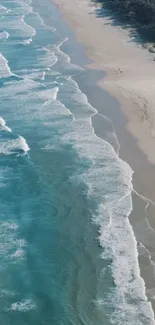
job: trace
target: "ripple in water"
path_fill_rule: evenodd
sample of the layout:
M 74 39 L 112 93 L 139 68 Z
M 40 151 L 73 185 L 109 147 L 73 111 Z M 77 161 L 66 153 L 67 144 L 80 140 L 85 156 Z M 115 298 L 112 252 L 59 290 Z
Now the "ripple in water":
M 101 320 L 107 324 L 124 324 L 149 325 L 154 324 L 153 313 L 145 294 L 145 285 L 140 275 L 136 242 L 128 217 L 132 209 L 132 171 L 129 165 L 121 160 L 108 140 L 108 133 L 105 139 L 100 139 L 95 135 L 91 119 L 98 111 L 89 104 L 87 97 L 80 90 L 74 79 L 74 74 L 83 73 L 84 69 L 71 63 L 70 57 L 60 49 L 64 42 L 70 42 L 69 38 L 64 38 L 49 22 L 55 9 L 48 0 L 43 3 L 35 1 L 3 1 L 0 7 L 0 40 L 1 44 L 0 65 L 1 86 L 0 151 L 1 181 L 0 192 L 1 218 L 0 245 L 1 249 L 0 258 L 0 279 L 0 292 L 3 300 L 0 309 L 0 314 L 3 315 L 2 324 L 30 324 L 39 323 L 60 325 L 77 324 L 100 324 Z M 119 149 L 117 135 L 107 127 L 111 123 L 105 116 L 104 120 L 105 126 L 109 131 L 109 137 Z M 97 226 L 100 248 L 95 246 L 97 234 L 95 226 Z M 99 264 L 102 265 L 98 276 Z

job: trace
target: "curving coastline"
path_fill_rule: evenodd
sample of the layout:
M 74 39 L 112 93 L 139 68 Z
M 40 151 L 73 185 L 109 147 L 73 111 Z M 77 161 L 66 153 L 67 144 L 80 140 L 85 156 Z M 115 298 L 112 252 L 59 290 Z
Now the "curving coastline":
M 49 323 L 60 324 L 118 324 L 154 325 L 154 315 L 145 293 L 152 302 L 154 298 L 153 283 L 154 230 L 148 216 L 154 215 L 152 198 L 148 192 L 150 179 L 152 184 L 154 175 L 153 166 L 146 161 L 145 156 L 138 148 L 134 138 L 126 131 L 127 119 L 120 110 L 119 103 L 102 88 L 97 86 L 98 80 L 104 76 L 103 70 L 83 69 L 84 63 L 90 62 L 84 53 L 83 48 L 76 40 L 74 33 L 64 23 L 60 11 L 48 0 L 25 0 L 17 2 L 6 1 L 5 16 L 0 22 L 9 34 L 9 38 L 1 38 L 1 99 L 0 138 L 3 151 L 0 156 L 2 185 L 1 190 L 1 215 L 0 246 L 2 247 L 0 259 L 1 267 L 1 279 L 5 279 L 0 286 L 2 325 L 7 323 L 21 325 L 26 323 L 33 324 L 36 320 L 41 324 Z M 144 174 L 142 170 L 146 165 L 148 171 Z M 133 169 L 134 173 L 134 191 L 132 184 Z M 138 261 L 138 250 L 141 270 Z M 8 29 L 9 21 L 12 28 Z M 21 60 L 16 60 L 17 54 Z M 131 225 L 128 218 L 130 214 Z
M 154 119 L 154 87 L 153 83 L 155 72 L 154 56 L 133 39 L 131 39 L 130 32 L 119 27 L 114 27 L 112 21 L 103 14 L 99 18 L 100 7 L 93 4 L 88 1 L 79 0 L 75 2 L 59 0 L 54 0 L 54 2 L 61 10 L 67 23 L 72 27 L 76 34 L 78 41 L 84 44 L 89 59 L 93 62 L 86 66 L 92 71 L 106 71 L 106 76 L 98 82 L 94 92 L 100 93 L 100 88 L 105 89 L 118 100 L 121 106 L 122 113 L 117 114 L 112 107 L 107 108 L 105 115 L 113 121 L 120 144 L 120 157 L 127 161 L 134 171 L 133 180 L 134 189 L 133 192 L 133 210 L 130 217 L 130 221 L 138 243 L 138 249 L 141 274 L 145 281 L 147 295 L 155 311 L 154 295 L 155 291 L 154 271 L 155 239 L 155 223 L 154 219 L 155 209 L 155 197 L 154 193 L 155 185 L 155 155 L 153 150 L 155 142 L 154 134 L 155 130 Z M 101 137 L 103 132 L 102 127 L 101 118 L 104 114 L 104 110 L 101 104 L 99 104 L 98 111 L 98 115 L 92 117 L 93 126 L 97 135 Z M 93 104 L 93 97 L 91 94 L 92 88 L 87 94 L 90 103 Z

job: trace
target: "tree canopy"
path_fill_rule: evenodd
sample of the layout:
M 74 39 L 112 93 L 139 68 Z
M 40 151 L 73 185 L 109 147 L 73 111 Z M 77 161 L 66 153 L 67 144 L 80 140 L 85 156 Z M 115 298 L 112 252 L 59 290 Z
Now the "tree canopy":
M 123 17 L 128 20 L 128 22 L 136 23 L 139 30 L 148 38 L 153 41 L 155 41 L 155 0 L 96 0 L 97 2 L 101 2 L 105 6 L 112 10 L 113 13 L 119 13 L 120 17 Z

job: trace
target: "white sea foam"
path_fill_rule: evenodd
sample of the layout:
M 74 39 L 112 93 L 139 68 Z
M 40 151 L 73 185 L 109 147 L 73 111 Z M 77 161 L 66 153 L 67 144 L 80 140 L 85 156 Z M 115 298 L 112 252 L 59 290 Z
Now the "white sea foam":
M 16 240 L 15 241 L 15 249 L 14 253 L 11 254 L 11 258 L 15 261 L 13 262 L 19 262 L 17 261 L 25 256 L 25 248 L 27 245 L 26 241 L 23 239 L 18 239 Z
M 0 224 L 0 228 L 2 231 L 3 233 L 4 231 L 5 230 L 17 230 L 18 229 L 18 225 L 14 222 L 11 221 L 7 222 L 1 222 Z
M 154 324 L 153 315 L 150 304 L 146 299 L 144 283 L 140 276 L 137 255 L 136 242 L 128 217 L 132 209 L 131 191 L 132 193 L 132 171 L 130 167 L 118 157 L 112 146 L 108 142 L 98 138 L 95 134 L 92 126 L 91 117 L 98 111 L 89 104 L 86 96 L 80 92 L 77 84 L 70 78 L 60 86 L 65 87 L 64 92 L 67 99 L 74 102 L 73 110 L 69 111 L 65 105 L 59 105 L 51 107 L 51 113 L 57 117 L 60 115 L 64 118 L 73 116 L 69 129 L 67 124 L 66 132 L 63 137 L 63 142 L 75 145 L 80 156 L 86 158 L 89 162 L 90 166 L 86 173 L 79 172 L 77 181 L 85 181 L 88 186 L 89 191 L 89 195 L 99 202 L 99 207 L 98 211 L 94 216 L 93 221 L 100 227 L 100 243 L 104 250 L 101 258 L 107 260 L 111 259 L 111 270 L 115 286 L 105 300 L 103 292 L 101 296 L 97 296 L 97 302 L 99 302 L 100 306 L 111 305 L 114 311 L 111 314 L 111 323 L 119 325 L 142 325 L 140 324 L 150 325 Z M 52 89 L 41 89 L 37 91 L 38 84 L 28 80 L 10 83 L 7 88 L 1 91 L 2 95 L 14 98 L 17 94 L 19 99 L 25 100 L 32 99 L 41 99 L 45 104 L 41 106 L 46 112 L 47 105 L 57 101 L 58 86 Z M 47 49 L 42 49 L 43 55 L 40 60 L 41 65 L 47 69 L 53 66 L 59 58 L 61 62 L 66 63 L 69 69 L 80 68 L 75 66 L 70 63 L 70 57 L 62 52 L 60 48 L 67 39 L 65 39 L 52 52 Z M 27 152 L 29 148 L 24 138 L 21 137 L 0 143 L 0 154 L 9 154 L 20 150 Z M 25 23 L 24 19 L 25 15 L 17 22 L 10 22 L 10 28 L 18 29 L 23 32 L 26 37 L 31 37 L 36 33 L 34 29 Z M 10 309 L 14 311 L 26 311 L 36 307 L 32 300 L 27 299 L 12 304 Z M 23 253 L 24 242 L 19 242 L 10 236 L 9 245 L 13 244 L 15 248 L 12 258 L 19 258 Z M 3 61 L 3 66 L 7 67 L 7 60 Z
M 30 38 L 23 41 L 23 43 L 24 45 L 28 45 L 32 43 L 32 38 Z
M 151 325 L 155 324 L 153 312 L 151 306 L 146 297 L 144 280 L 141 277 L 138 262 L 137 243 L 131 226 L 128 217 L 132 210 L 132 201 L 131 197 L 132 187 L 132 176 L 133 172 L 128 164 L 120 159 L 111 145 L 106 141 L 99 138 L 95 135 L 91 120 L 91 118 L 97 111 L 88 102 L 86 96 L 81 93 L 77 84 L 69 78 L 67 87 L 65 81 L 63 86 L 65 89 L 64 94 L 72 97 L 75 104 L 74 106 L 72 102 L 72 114 L 74 118 L 70 127 L 63 136 L 64 143 L 72 143 L 77 149 L 80 156 L 88 160 L 89 158 L 90 167 L 86 172 L 71 179 L 87 183 L 89 196 L 95 199 L 99 202 L 98 212 L 94 215 L 93 220 L 99 227 L 99 237 L 100 243 L 103 248 L 102 258 L 111 261 L 111 273 L 114 281 L 114 285 L 104 299 L 104 292 L 99 294 L 97 301 L 102 306 L 114 308 L 111 313 L 110 320 L 111 324 L 120 325 L 140 325 L 144 324 Z
M 139 255 L 142 255 L 144 257 L 145 255 L 148 259 L 153 268 L 154 272 L 154 276 L 155 274 L 155 262 L 152 261 L 152 257 L 149 250 L 141 243 L 139 243 L 138 248 Z
M 24 153 L 26 154 L 30 149 L 25 139 L 21 136 L 17 137 L 19 138 L 7 140 L 5 141 L 1 141 L 0 144 L 0 155 L 9 155 L 15 153 L 16 153 L 20 150 Z
M 38 82 L 39 78 L 40 80 L 44 80 L 45 78 L 46 72 L 41 69 L 37 68 L 39 69 L 23 69 L 21 70 L 20 68 L 20 76 L 21 76 L 25 79 L 25 83 L 28 82 L 26 81 L 30 79 L 34 82 Z M 40 84 L 44 85 L 41 83 L 40 83 Z
M 145 286 L 144 282 L 140 276 L 140 272 L 138 262 L 137 244 L 129 221 L 126 217 L 131 212 L 129 208 L 127 215 L 125 209 L 127 201 L 131 202 L 130 191 L 127 198 L 127 196 L 123 198 L 123 203 L 121 197 L 119 201 L 113 200 L 117 207 L 114 207 L 110 210 L 105 204 L 100 211 L 97 222 L 100 227 L 100 241 L 101 245 L 104 249 L 102 256 L 103 259 L 111 260 L 112 262 L 111 269 L 115 286 L 112 291 L 108 296 L 100 300 L 103 306 L 108 305 L 115 308 L 115 312 L 112 314 L 110 319 L 112 324 L 139 324 L 154 324 L 153 315 L 150 303 L 147 300 L 145 293 Z M 110 222 L 106 224 L 104 216 L 109 215 Z M 143 323 L 142 318 L 146 321 Z
M 10 9 L 6 8 L 6 12 L 5 13 L 10 14 L 6 16 L 8 17 L 13 16 L 15 13 L 15 17 L 16 16 L 22 15 L 26 13 L 31 13 L 32 11 L 32 7 L 30 5 L 30 1 L 28 4 L 28 1 L 23 1 L 19 0 L 21 1 L 7 1 L 6 4 L 7 6 L 9 3 L 9 8 Z M 11 8 L 10 6 L 11 4 Z
M 31 38 L 36 34 L 36 30 L 31 26 L 26 23 L 24 19 L 26 14 L 21 15 L 23 16 L 11 16 L 10 19 L 5 20 L 2 25 L 2 21 L 1 20 L 0 25 L 1 27 L 9 30 L 11 36 L 15 35 L 16 37 L 18 32 L 19 37 L 21 37 L 25 38 L 25 37 L 30 39 Z
M 32 120 L 32 115 L 41 118 L 41 113 L 43 113 L 43 110 L 41 109 L 42 105 L 48 105 L 46 104 L 50 102 L 48 101 L 53 101 L 57 98 L 58 87 L 55 87 L 48 89 L 41 83 L 37 81 L 34 81 L 30 79 L 22 79 L 24 80 L 16 81 L 12 81 L 7 83 L 7 86 L 2 88 L 0 92 L 3 99 L 8 98 L 8 93 L 10 101 L 14 101 L 18 96 L 18 103 L 21 102 L 21 104 L 24 108 L 23 114 L 25 119 Z M 34 71 L 33 77 L 39 77 L 41 81 L 41 78 L 42 74 L 38 73 L 36 74 Z M 9 144 L 16 148 L 16 144 L 15 142 Z M 29 111 L 31 105 L 31 113 L 30 115 Z M 5 150 L 5 147 L 3 143 L 3 150 Z M 38 102 L 39 106 L 34 104 Z M 32 102 L 33 100 L 33 105 L 31 104 Z M 8 143 L 7 145 L 7 150 L 8 148 Z M 1 152 L 2 150 L 2 145 L 1 147 Z M 21 111 L 20 109 L 20 113 L 21 115 Z M 50 109 L 50 113 L 51 115 L 51 111 Z M 32 75 L 29 76 L 32 77 Z M 52 83 L 51 86 L 52 87 Z
M 59 89 L 58 87 L 55 87 L 49 90 L 44 91 L 43 90 L 42 95 L 41 97 L 45 99 L 45 101 L 43 105 L 44 106 L 48 104 L 52 101 L 54 100 L 54 102 L 57 98 L 57 96 Z
M 45 80 L 46 72 L 44 70 L 42 73 L 42 78 L 40 79 Z
M 19 136 L 16 141 L 16 145 L 15 143 L 16 147 L 15 148 L 19 149 L 25 152 L 26 154 L 30 149 L 25 139 L 23 138 L 25 137 Z
M 0 78 L 8 77 L 12 75 L 10 68 L 8 64 L 8 62 L 6 58 L 1 54 L 0 55 Z
M 36 30 L 31 26 L 26 23 L 24 19 L 26 15 L 26 14 L 22 16 L 21 21 L 24 25 L 27 31 L 29 31 L 31 33 L 31 37 L 32 37 L 36 34 Z
M 29 96 L 33 98 L 34 98 L 34 95 L 38 90 L 38 86 L 42 85 L 46 91 L 45 86 L 40 83 L 31 79 L 31 78 L 29 79 L 27 74 L 27 78 L 26 76 L 25 79 L 17 81 L 10 81 L 8 82 L 6 87 L 5 88 L 1 88 L 0 92 L 3 97 L 3 98 L 7 98 L 9 93 L 10 99 L 12 99 L 13 100 L 17 95 L 19 100 L 26 100 Z M 23 71 L 23 73 L 26 73 L 26 71 Z M 36 69 L 34 73 L 35 75 L 36 71 Z M 39 92 L 38 91 L 38 96 L 39 96 Z M 33 76 L 33 72 L 32 70 L 32 74 Z M 38 73 L 37 74 L 38 76 Z M 40 75 L 41 77 L 41 74 Z M 41 93 L 41 90 L 40 91 Z M 37 94 L 36 95 L 37 97 Z
M 9 92 L 10 96 L 10 99 L 14 99 L 16 95 L 17 97 L 18 95 L 18 100 L 22 100 L 22 102 L 30 100 L 40 100 L 40 103 L 42 103 L 46 105 L 46 102 L 54 100 L 55 102 L 59 88 L 54 86 L 54 84 L 52 89 L 52 83 L 51 85 L 51 89 L 49 89 L 45 88 L 44 84 L 41 83 L 30 79 L 26 79 L 21 81 L 17 82 L 16 81 L 8 83 L 7 87 L 4 89 L 2 89 L 1 93 L 5 99 L 8 95 Z M 38 75 L 41 77 L 42 73 Z M 36 77 L 35 73 L 34 74 Z
M 43 19 L 42 18 L 38 13 L 34 11 L 34 8 L 33 11 L 33 16 L 34 14 L 33 19 L 35 15 L 39 21 L 39 24 L 43 25 L 41 26 L 46 26 Z
M 0 12 L 8 12 L 7 8 L 0 4 Z
M 16 249 L 19 245 L 18 246 L 18 241 L 16 237 L 16 234 L 18 229 L 18 225 L 10 220 L 10 222 L 0 222 L 0 256 L 7 259 L 10 257 L 10 252 L 12 255 L 12 249 Z
M 25 256 L 25 248 L 27 245 L 26 241 L 22 238 L 18 238 L 17 235 L 18 226 L 17 224 L 10 221 L 8 222 L 0 222 L 0 255 L 3 260 L 6 260 L 12 263 L 17 263 L 22 260 Z
M 74 118 L 72 114 L 69 109 L 66 108 L 65 105 L 64 105 L 57 100 L 55 101 L 47 101 L 45 105 L 43 105 L 43 109 L 46 104 L 46 122 L 43 122 L 43 124 L 46 128 L 57 128 L 59 135 L 62 135 L 62 137 L 64 133 L 64 129 L 70 129 L 70 126 Z M 58 149 L 59 145 L 58 141 L 51 141 L 51 139 L 48 140 L 50 141 L 43 142 L 42 145 L 45 151 L 46 150 L 51 150 Z M 51 116 L 51 112 L 52 114 L 52 119 Z
M 15 295 L 15 293 L 16 292 L 5 289 L 0 289 L 0 298 L 4 298 L 6 296 L 11 297 Z
M 61 41 L 57 46 L 57 49 L 65 59 L 66 62 L 71 64 L 71 60 L 69 56 L 70 55 L 68 55 L 62 51 L 61 52 L 61 47 L 64 43 L 68 41 L 68 37 L 67 37 Z
M 47 50 L 49 49 L 43 48 L 39 48 L 41 49 L 36 50 L 42 54 L 39 57 L 39 61 L 38 59 L 39 65 L 40 66 L 41 66 L 45 68 L 50 68 L 54 66 L 58 60 L 58 58 L 55 54 L 54 52 Z
M 8 39 L 9 37 L 9 33 L 5 31 L 1 32 L 0 33 L 0 39 Z
M 59 44 L 54 46 L 54 51 L 55 55 L 59 57 L 59 64 L 62 63 L 62 67 L 65 66 L 65 69 L 70 70 L 74 70 L 83 71 L 84 69 L 82 67 L 72 63 L 71 62 L 70 56 L 65 53 L 62 51 L 61 50 L 62 45 L 66 42 L 68 41 L 68 37 L 66 37 L 66 38 L 62 40 Z
M 18 83 L 18 81 L 16 86 L 14 89 L 14 95 L 17 93 L 20 99 L 24 100 L 22 101 L 33 100 L 40 100 L 40 103 L 43 102 L 43 105 L 47 105 L 50 101 L 55 101 L 57 98 L 57 96 L 59 89 L 58 87 L 54 87 L 50 89 L 47 89 L 44 87 L 38 91 L 38 85 L 41 86 L 39 85 L 45 86 L 37 82 L 32 81 L 32 83 L 31 84 L 31 80 L 27 80 L 27 82 L 22 83 Z M 20 97 L 20 91 L 22 91 L 22 88 L 25 93 L 25 94 Z M 18 87 L 19 84 L 19 89 Z M 18 93 L 19 90 L 19 95 Z M 14 85 L 15 86 L 15 82 Z
M 10 308 L 9 309 L 9 310 L 21 312 L 26 312 L 36 308 L 36 305 L 32 299 L 26 299 L 22 301 L 18 301 L 14 303 L 12 303 Z
M 6 124 L 5 120 L 1 117 L 0 118 L 0 130 L 4 130 L 9 132 L 13 132 L 12 131 Z
M 19 248 L 10 256 L 14 259 L 15 257 L 16 262 L 19 258 L 24 257 L 25 253 L 25 251 L 23 249 Z
M 45 23 L 43 19 L 38 13 L 33 10 L 35 9 L 32 9 L 33 14 L 36 16 L 39 21 L 39 25 L 41 25 L 41 27 L 47 27 L 45 28 L 53 32 L 56 31 L 56 30 L 57 29 L 52 26 L 50 26 L 46 24 Z M 33 20 L 34 22 L 34 19 Z

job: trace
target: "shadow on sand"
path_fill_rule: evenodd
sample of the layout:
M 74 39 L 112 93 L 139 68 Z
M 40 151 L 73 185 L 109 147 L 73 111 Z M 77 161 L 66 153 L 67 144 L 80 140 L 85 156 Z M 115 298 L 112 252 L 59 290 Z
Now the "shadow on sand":
M 119 26 L 120 26 L 124 29 L 128 30 L 129 36 L 130 34 L 130 39 L 129 43 L 133 41 L 142 46 L 148 48 L 149 51 L 155 53 L 155 35 L 151 30 L 147 29 L 147 30 L 142 26 L 134 21 L 126 17 L 122 13 L 112 10 L 110 5 L 110 1 L 104 1 L 104 4 L 102 0 L 91 0 L 90 6 L 92 5 L 96 5 L 96 17 L 105 17 L 110 21 L 106 23 L 106 25 Z M 98 8 L 98 4 L 101 4 L 101 8 Z

